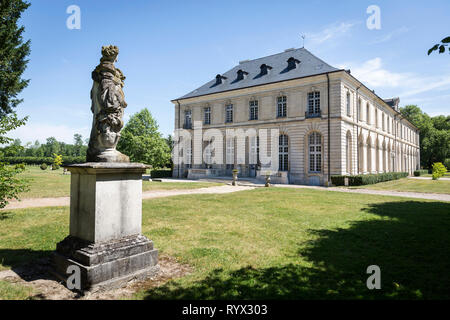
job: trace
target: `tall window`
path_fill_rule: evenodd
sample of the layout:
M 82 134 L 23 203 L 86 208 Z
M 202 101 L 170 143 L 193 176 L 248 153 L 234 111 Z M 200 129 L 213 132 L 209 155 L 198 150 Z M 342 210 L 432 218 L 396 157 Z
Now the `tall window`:
M 361 99 L 358 99 L 358 118 L 361 122 L 363 119 L 363 112 Z
M 370 124 L 370 107 L 368 102 L 366 105 L 366 123 L 369 124 Z
M 321 147 L 321 134 L 316 132 L 314 132 L 309 135 L 308 140 L 309 138 L 309 172 L 316 173 L 322 172 L 321 171 L 322 150 Z
M 227 123 L 229 123 L 233 122 L 233 105 L 231 104 L 227 105 L 226 106 L 226 113 L 225 122 Z
M 206 144 L 204 152 L 205 152 L 205 162 L 207 165 L 211 165 L 212 163 L 212 141 L 206 141 Z
M 347 92 L 346 99 L 346 103 L 347 115 L 350 116 L 351 116 L 351 97 L 350 92 Z
M 351 174 L 352 160 L 352 150 L 351 133 L 349 132 L 347 132 L 346 139 L 346 170 L 347 174 Z
M 375 127 L 378 128 L 379 128 L 379 123 L 378 114 L 378 110 L 375 106 Z
M 256 136 L 251 136 L 249 139 L 250 149 L 249 160 L 249 164 L 257 164 L 258 160 L 258 145 L 257 141 L 258 137 Z
M 288 136 L 286 135 L 280 135 L 279 138 L 279 171 L 288 171 Z
M 206 107 L 204 110 L 204 124 L 207 125 L 211 124 L 211 109 L 210 107 Z
M 226 160 L 227 168 L 230 168 L 234 163 L 234 138 L 227 138 L 226 141 Z
M 288 116 L 287 115 L 287 100 L 286 96 L 282 96 L 277 98 L 277 117 L 279 118 Z
M 186 110 L 185 113 L 185 128 L 187 129 L 191 129 L 192 127 L 192 115 L 191 110 Z
M 184 144 L 185 156 L 184 162 L 187 168 L 191 168 L 192 160 L 192 140 L 190 139 L 186 139 Z
M 308 113 L 311 115 L 316 115 L 320 114 L 320 92 L 316 91 L 317 92 L 309 92 L 308 95 Z
M 258 118 L 258 101 L 256 100 L 254 100 L 249 102 L 249 115 L 250 115 L 249 119 L 252 120 L 257 120 Z
M 385 116 L 383 112 L 382 115 L 382 130 L 385 131 Z

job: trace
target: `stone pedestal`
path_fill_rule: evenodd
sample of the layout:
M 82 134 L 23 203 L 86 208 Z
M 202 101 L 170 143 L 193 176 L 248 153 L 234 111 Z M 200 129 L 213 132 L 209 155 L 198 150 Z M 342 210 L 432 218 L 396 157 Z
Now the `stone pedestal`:
M 69 265 L 77 265 L 81 271 L 81 291 L 103 288 L 117 287 L 134 278 L 144 278 L 155 274 L 159 271 L 158 260 L 158 252 L 153 246 L 153 242 L 141 234 L 142 218 L 142 175 L 146 169 L 146 165 L 133 163 L 86 163 L 67 167 L 71 174 L 70 229 L 70 235 L 57 245 L 57 249 L 53 257 L 56 274 L 64 280 L 69 276 L 66 272 Z

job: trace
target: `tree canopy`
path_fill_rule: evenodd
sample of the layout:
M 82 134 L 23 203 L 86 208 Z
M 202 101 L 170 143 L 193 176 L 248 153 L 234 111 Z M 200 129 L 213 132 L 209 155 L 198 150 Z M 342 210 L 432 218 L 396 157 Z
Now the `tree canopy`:
M 146 108 L 132 116 L 124 128 L 121 133 L 121 137 L 118 144 L 117 149 L 121 152 L 129 156 L 132 162 L 140 162 L 151 165 L 155 168 L 170 166 L 171 152 L 168 143 L 162 136 L 158 130 L 159 128 L 157 122 L 152 116 L 149 110 Z
M 421 165 L 426 168 L 431 168 L 432 164 L 436 162 L 449 163 L 450 160 L 445 160 L 450 158 L 450 116 L 443 116 L 443 115 L 432 117 L 425 113 L 416 105 L 409 105 L 399 109 L 402 115 L 406 118 L 420 130 L 420 147 Z
M 14 109 L 22 100 L 17 98 L 17 95 L 28 85 L 29 81 L 21 78 L 21 77 L 27 66 L 28 60 L 26 59 L 30 52 L 30 40 L 24 42 L 22 35 L 24 31 L 24 27 L 18 25 L 18 20 L 20 19 L 22 12 L 28 8 L 30 4 L 22 0 L 0 1 L 0 95 L 0 119 L 6 115 L 12 113 Z

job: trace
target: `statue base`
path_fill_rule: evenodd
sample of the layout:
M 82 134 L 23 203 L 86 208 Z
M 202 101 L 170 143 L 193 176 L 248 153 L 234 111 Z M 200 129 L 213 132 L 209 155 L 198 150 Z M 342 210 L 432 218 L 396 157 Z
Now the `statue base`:
M 103 151 L 96 154 L 91 154 L 88 149 L 88 153 L 87 160 L 88 162 L 107 163 L 130 163 L 130 161 L 129 157 L 114 149 L 107 149 Z
M 122 286 L 132 279 L 140 279 L 154 275 L 159 271 L 158 260 L 158 252 L 153 246 L 153 242 L 141 234 L 142 218 L 142 175 L 146 170 L 147 166 L 137 163 L 86 163 L 66 167 L 71 173 L 70 228 L 70 235 L 57 245 L 56 251 L 53 255 L 54 273 L 64 281 L 74 273 L 67 273 L 68 266 L 77 266 L 80 270 L 80 291 L 93 291 Z

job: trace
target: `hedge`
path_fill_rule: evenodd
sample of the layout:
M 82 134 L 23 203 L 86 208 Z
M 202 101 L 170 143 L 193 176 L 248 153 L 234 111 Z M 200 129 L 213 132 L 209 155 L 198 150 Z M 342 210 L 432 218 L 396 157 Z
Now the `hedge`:
M 408 172 L 388 172 L 386 173 L 375 174 L 359 175 L 349 175 L 345 176 L 343 175 L 339 175 L 331 176 L 331 180 L 333 184 L 337 186 L 341 186 L 345 185 L 345 178 L 348 178 L 349 186 L 358 186 L 363 185 L 374 184 L 387 181 L 400 179 L 409 176 Z
M 429 170 L 421 169 L 423 170 L 418 170 L 414 171 L 414 176 L 418 176 L 425 175 L 429 173 Z
M 28 165 L 40 165 L 43 163 L 47 163 L 45 164 L 49 165 L 53 163 L 53 157 L 2 157 L 0 160 L 1 162 L 5 162 L 11 164 L 15 164 L 24 163 Z M 83 156 L 77 157 L 67 156 L 63 156 L 63 165 L 67 165 L 71 164 L 82 163 L 86 162 L 86 158 Z
M 170 169 L 155 169 L 150 171 L 150 175 L 152 179 L 157 178 L 171 178 L 172 176 L 172 170 Z

